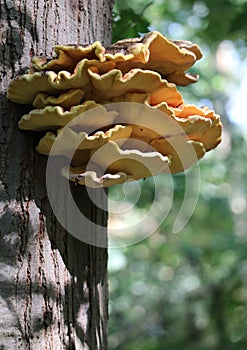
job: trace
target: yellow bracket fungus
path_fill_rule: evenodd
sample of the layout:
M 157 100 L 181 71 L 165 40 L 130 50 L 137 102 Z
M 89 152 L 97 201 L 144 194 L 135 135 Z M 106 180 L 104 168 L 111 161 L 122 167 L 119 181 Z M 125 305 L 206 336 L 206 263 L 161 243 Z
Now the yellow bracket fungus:
M 40 141 L 36 149 L 41 154 L 54 156 L 63 155 L 71 159 L 70 167 L 63 168 L 62 174 L 70 180 L 91 187 L 106 187 L 127 181 L 136 180 L 164 172 L 174 173 L 183 171 L 203 157 L 206 152 L 216 147 L 221 141 L 222 126 L 219 115 L 206 107 L 200 108 L 194 105 L 185 103 L 176 85 L 184 86 L 197 82 L 199 76 L 188 73 L 194 63 L 203 56 L 199 46 L 188 41 L 171 41 L 155 30 L 139 38 L 121 40 L 105 49 L 99 41 L 86 45 L 60 45 L 55 47 L 56 56 L 50 59 L 43 57 L 34 57 L 29 71 L 25 74 L 17 77 L 10 83 L 7 96 L 13 102 L 33 105 L 34 109 L 28 114 L 23 115 L 18 124 L 20 129 L 40 131 L 47 130 L 46 134 Z M 115 103 L 120 104 L 118 109 L 114 110 Z M 93 117 L 85 116 L 89 113 L 93 112 Z

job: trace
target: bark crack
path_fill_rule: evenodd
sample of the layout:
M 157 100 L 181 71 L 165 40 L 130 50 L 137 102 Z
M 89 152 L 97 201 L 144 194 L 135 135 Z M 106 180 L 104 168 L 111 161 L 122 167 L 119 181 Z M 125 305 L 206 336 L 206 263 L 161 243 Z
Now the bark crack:
M 26 281 L 25 296 L 26 294 L 24 309 L 23 315 L 24 323 L 24 334 L 27 350 L 31 350 L 31 340 L 33 337 L 31 324 L 32 310 L 32 273 L 31 264 L 32 256 L 31 252 L 28 252 L 27 266 L 26 273 Z

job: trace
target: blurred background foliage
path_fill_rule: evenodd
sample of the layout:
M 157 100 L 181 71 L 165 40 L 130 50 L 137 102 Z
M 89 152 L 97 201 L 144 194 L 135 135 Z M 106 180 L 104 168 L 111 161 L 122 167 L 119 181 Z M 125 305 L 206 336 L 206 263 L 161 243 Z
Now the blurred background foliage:
M 113 39 L 114 41 L 127 37 L 135 37 L 152 30 L 158 30 L 171 39 L 190 40 L 200 45 L 204 53 L 204 58 L 196 64 L 193 70 L 200 74 L 199 82 L 187 88 L 180 88 L 186 102 L 212 107 L 221 115 L 224 125 L 224 135 L 222 144 L 214 151 L 210 152 L 200 163 L 200 193 L 196 208 L 192 217 L 182 231 L 176 234 L 172 232 L 173 225 L 184 197 L 185 185 L 185 175 L 181 174 L 172 177 L 172 184 L 165 174 L 156 177 L 155 182 L 151 179 L 140 181 L 141 195 L 134 207 L 133 215 L 140 216 L 149 211 L 154 197 L 154 184 L 159 194 L 160 203 L 165 207 L 170 193 L 172 192 L 172 207 L 167 209 L 169 213 L 156 232 L 146 239 L 125 248 L 110 250 L 109 262 L 110 280 L 110 316 L 109 349 L 126 350 L 223 350 L 247 350 L 247 161 L 247 130 L 245 102 L 241 100 L 247 97 L 247 50 L 246 46 L 247 28 L 247 0 L 210 0 L 206 1 L 174 0 L 117 0 L 115 5 Z M 126 197 L 119 186 L 110 190 L 110 198 L 116 201 L 134 202 L 133 193 Z M 117 227 L 122 224 L 110 216 L 109 224 Z M 188 173 L 193 180 L 193 167 Z M 148 229 L 140 225 L 139 229 L 144 231 Z M 158 215 L 149 220 L 159 220 Z

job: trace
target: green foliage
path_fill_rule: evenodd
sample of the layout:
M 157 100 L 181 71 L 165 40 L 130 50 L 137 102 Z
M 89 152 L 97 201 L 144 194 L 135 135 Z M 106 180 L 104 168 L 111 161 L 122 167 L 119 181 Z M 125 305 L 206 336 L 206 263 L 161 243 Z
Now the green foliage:
M 115 10 L 114 14 L 113 19 L 113 33 L 112 38 L 113 42 L 129 37 L 130 38 L 139 37 L 140 33 L 145 33 L 149 31 L 148 28 L 150 24 L 142 15 L 142 13 L 137 13 L 131 8 L 124 8 L 120 11 Z
M 146 32 L 147 27 L 151 25 L 162 32 L 170 33 L 170 36 L 177 36 L 176 32 L 184 32 L 186 37 L 193 35 L 194 39 L 197 38 L 209 44 L 216 44 L 223 39 L 235 40 L 240 39 L 246 42 L 247 36 L 247 26 L 246 22 L 247 4 L 247 0 L 240 0 L 236 1 L 232 0 L 208 0 L 202 1 L 182 0 L 151 1 L 127 0 L 123 1 L 117 0 L 115 7 L 115 13 L 113 33 L 114 40 L 118 40 L 125 35 L 135 33 L 135 37 L 140 32 Z
M 246 233 L 247 225 L 245 211 L 240 207 L 237 215 L 233 202 L 233 192 L 239 185 L 247 182 L 247 166 L 238 167 L 242 147 L 247 147 L 247 140 L 236 133 L 235 138 L 243 140 L 235 144 L 221 165 L 220 155 L 209 157 L 201 162 L 201 194 L 193 216 L 182 232 L 174 235 L 171 231 L 183 198 L 184 186 L 184 175 L 173 177 L 175 192 L 172 209 L 158 231 L 149 238 L 136 245 L 120 250 L 110 251 L 110 339 L 110 349 L 125 350 L 145 349 L 150 350 L 183 349 L 207 350 L 224 348 L 229 349 L 244 350 L 247 345 L 247 319 L 246 314 L 247 288 L 246 277 L 247 268 Z M 240 171 L 236 185 L 232 172 L 226 168 L 227 161 Z M 158 182 L 158 191 L 167 185 L 166 178 L 161 176 Z M 146 198 L 143 198 L 143 206 L 151 200 L 146 190 Z M 143 187 L 153 187 L 151 181 L 142 183 Z M 240 220 L 244 226 L 240 232 L 236 226 Z M 123 261 L 122 265 L 116 268 L 117 259 Z M 246 188 L 242 194 L 246 197 Z
M 154 1 L 128 0 L 124 1 L 118 0 L 115 9 L 114 40 L 135 36 L 151 29 L 157 29 L 172 39 L 187 39 L 200 44 L 206 58 L 196 64 L 195 71 L 200 73 L 200 81 L 189 89 L 181 89 L 186 101 L 214 105 L 216 110 L 224 117 L 224 143 L 200 162 L 200 196 L 193 216 L 184 228 L 179 234 L 172 234 L 172 228 L 183 200 L 186 182 L 184 175 L 180 174 L 172 177 L 172 188 L 167 176 L 157 176 L 156 181 L 156 189 L 160 194 L 174 190 L 172 205 L 169 214 L 156 232 L 149 238 L 129 247 L 110 251 L 110 323 L 109 348 L 116 350 L 212 350 L 245 350 L 247 346 L 247 235 L 247 161 L 247 134 L 227 120 L 229 116 L 227 102 L 240 82 L 241 76 L 238 72 L 242 57 L 246 57 L 246 22 L 247 0 L 208 1 L 175 0 Z M 148 211 L 154 199 L 154 182 L 150 179 L 140 182 L 141 194 L 135 206 L 136 215 Z M 225 71 L 215 57 L 221 43 L 226 43 L 235 53 L 239 63 L 232 71 Z M 110 196 L 117 198 L 119 192 L 117 188 L 110 189 Z M 165 207 L 167 198 L 164 194 L 161 202 Z

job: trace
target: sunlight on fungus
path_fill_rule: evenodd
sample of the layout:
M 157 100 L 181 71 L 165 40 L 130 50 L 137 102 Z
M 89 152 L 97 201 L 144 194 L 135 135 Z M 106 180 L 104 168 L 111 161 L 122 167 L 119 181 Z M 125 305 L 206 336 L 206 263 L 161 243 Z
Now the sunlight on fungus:
M 63 169 L 62 174 L 70 180 L 82 185 L 93 187 L 108 187 L 116 184 L 148 177 L 164 172 L 173 173 L 181 172 L 195 163 L 204 156 L 206 152 L 216 147 L 221 141 L 222 126 L 219 115 L 209 108 L 186 104 L 176 85 L 185 86 L 198 81 L 199 76 L 188 72 L 195 62 L 202 57 L 202 52 L 196 44 L 184 40 L 171 41 L 158 32 L 154 31 L 139 38 L 121 40 L 105 49 L 99 41 L 92 44 L 79 46 L 69 45 L 55 47 L 56 56 L 50 59 L 39 57 L 33 57 L 31 68 L 26 74 L 16 77 L 10 84 L 7 97 L 13 102 L 33 105 L 34 109 L 28 114 L 23 115 L 19 123 L 19 128 L 23 130 L 48 131 L 40 140 L 36 150 L 43 155 L 63 155 L 68 157 L 74 149 L 70 167 Z M 120 110 L 108 110 L 107 106 L 116 103 L 129 103 L 140 104 L 146 107 L 138 114 L 127 107 Z M 83 118 L 83 115 L 95 110 L 94 118 Z M 56 151 L 52 153 L 53 145 L 59 143 Z M 157 110 L 162 117 L 156 115 Z

